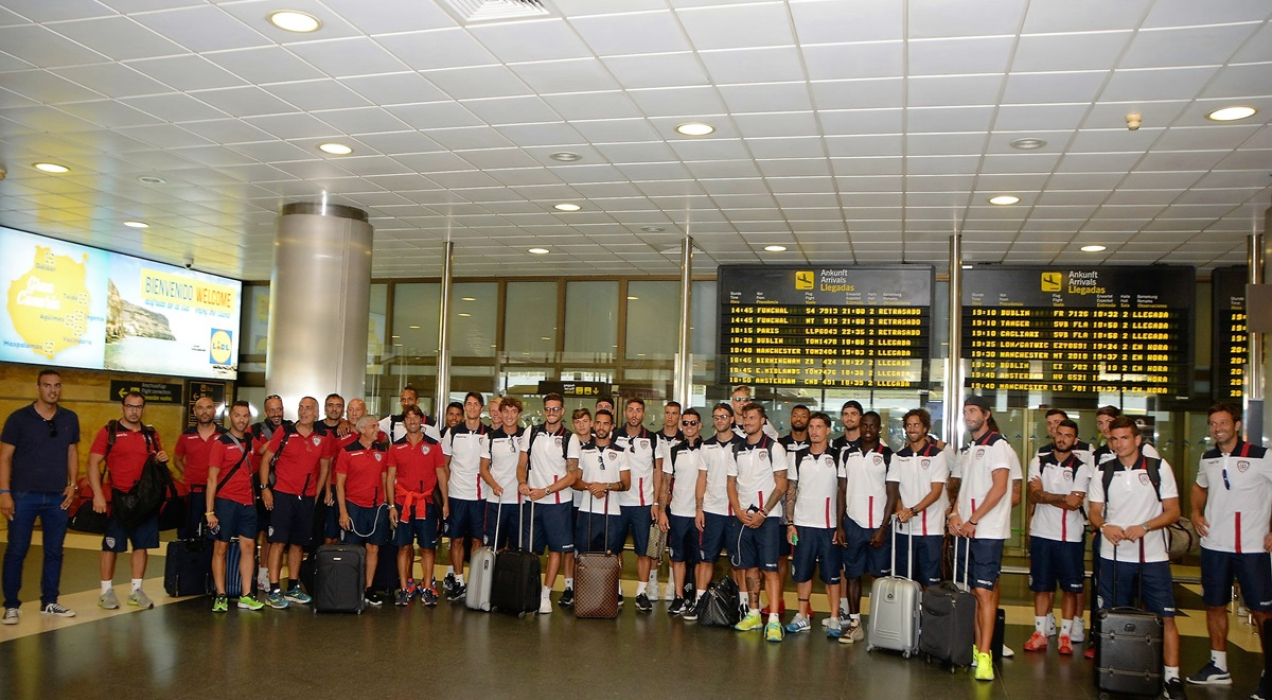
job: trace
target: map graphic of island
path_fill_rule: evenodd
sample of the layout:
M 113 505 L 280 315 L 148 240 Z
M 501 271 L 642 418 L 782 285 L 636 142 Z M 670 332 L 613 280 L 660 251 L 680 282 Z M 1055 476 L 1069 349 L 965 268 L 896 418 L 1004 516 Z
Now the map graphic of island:
M 87 283 L 88 254 L 84 254 L 78 261 L 67 255 L 55 255 L 50 247 L 36 246 L 32 268 L 9 285 L 7 307 L 14 329 L 33 352 L 52 360 L 62 351 L 80 345 L 86 332 L 91 299 Z

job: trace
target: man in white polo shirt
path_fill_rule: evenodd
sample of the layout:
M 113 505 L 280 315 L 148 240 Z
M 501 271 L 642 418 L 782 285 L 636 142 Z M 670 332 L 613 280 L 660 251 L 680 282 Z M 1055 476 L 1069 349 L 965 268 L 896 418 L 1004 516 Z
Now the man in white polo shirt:
M 902 424 L 908 443 L 893 456 L 887 480 L 899 484 L 898 518 L 900 525 L 897 540 L 896 562 L 898 567 L 906 566 L 912 560 L 913 564 L 903 575 L 918 582 L 925 588 L 939 583 L 941 575 L 941 552 L 943 540 L 945 513 L 949 506 L 946 490 L 949 468 L 947 456 L 928 435 L 931 428 L 930 414 L 925 409 L 913 409 L 904 415 Z
M 843 560 L 845 596 L 847 600 L 848 622 L 839 638 L 841 643 L 849 644 L 863 640 L 865 635 L 860 616 L 863 576 L 868 575 L 878 578 L 889 574 L 891 547 L 889 536 L 890 519 L 895 510 L 899 491 L 897 482 L 889 482 L 887 478 L 893 454 L 890 448 L 880 441 L 881 416 L 873 410 L 862 415 L 860 422 L 860 439 L 855 443 L 849 443 L 840 454 L 846 477 L 844 528 L 846 547 Z
M 652 612 L 652 603 L 647 595 L 648 580 L 655 561 L 647 555 L 650 531 L 657 517 L 655 495 L 660 492 L 662 473 L 654 469 L 656 442 L 656 436 L 644 426 L 645 402 L 637 396 L 626 400 L 624 412 L 625 426 L 613 431 L 614 444 L 627 452 L 627 462 L 631 478 L 631 488 L 622 492 L 617 498 L 621 512 L 620 532 L 624 541 L 630 531 L 637 559 L 637 584 L 636 609 L 642 612 Z
M 487 452 L 481 457 L 481 477 L 487 489 L 483 540 L 496 551 L 504 549 L 511 543 L 518 542 L 511 534 L 515 529 L 520 499 L 517 476 L 522 446 L 527 430 L 519 425 L 522 408 L 521 400 L 511 397 L 505 397 L 498 401 L 492 417 L 498 423 L 492 427 L 487 446 Z
M 963 571 L 969 554 L 970 571 L 968 583 L 977 599 L 975 678 L 992 682 L 994 674 L 990 652 L 997 608 L 994 591 L 1000 573 L 1004 543 L 1010 534 L 1010 478 L 1015 454 L 1004 436 L 990 429 L 991 405 L 985 398 L 973 395 L 964 400 L 963 419 L 971 441 L 959 453 L 961 484 L 948 522 L 952 535 L 968 538 L 970 542 L 955 542 L 954 571 Z
M 1035 507 L 1030 524 L 1030 588 L 1034 591 L 1035 631 L 1024 646 L 1026 651 L 1046 650 L 1048 640 L 1048 616 L 1052 610 L 1055 589 L 1058 583 L 1063 595 L 1062 625 L 1058 642 L 1059 652 L 1064 655 L 1072 654 L 1073 619 L 1078 612 L 1078 595 L 1084 587 L 1084 550 L 1085 520 L 1080 510 L 1087 492 L 1092 475 L 1091 466 L 1073 450 L 1078 442 L 1078 425 L 1065 417 L 1052 429 L 1053 441 L 1050 449 L 1035 456 L 1029 466 L 1029 495 Z
M 466 593 L 463 574 L 465 539 L 469 539 L 472 549 L 480 547 L 482 538 L 486 487 L 480 477 L 481 456 L 488 451 L 490 429 L 480 420 L 485 404 L 484 397 L 478 392 L 469 392 L 464 399 L 465 420 L 449 430 L 441 443 L 448 473 L 448 498 L 450 514 L 445 526 L 446 534 L 450 540 L 450 565 L 456 570 L 456 585 L 447 595 L 450 601 L 462 600 Z
M 841 495 L 845 482 L 845 470 L 838 453 L 831 448 L 829 442 L 832 421 L 825 413 L 818 412 L 811 415 L 806 422 L 809 444 L 807 448 L 788 453 L 788 489 L 785 497 L 788 522 L 784 536 L 793 547 L 794 567 L 793 577 L 797 585 L 798 611 L 786 628 L 789 633 L 811 631 L 812 608 L 810 600 L 814 567 L 818 569 L 832 607 L 837 599 L 841 582 L 844 502 Z M 842 629 L 838 617 L 832 609 L 827 627 L 827 637 L 840 638 Z
M 696 503 L 695 523 L 699 534 L 698 564 L 695 573 L 695 596 L 683 618 L 689 621 L 696 620 L 697 604 L 712 581 L 714 566 L 728 542 L 737 543 L 737 528 L 741 526 L 731 508 L 728 492 L 728 469 L 733 460 L 734 443 L 743 441 L 733 431 L 733 409 L 728 403 L 720 402 L 713 407 L 711 412 L 714 435 L 704 440 L 695 493 Z M 739 597 L 747 597 L 743 590 Z
M 752 402 L 743 407 L 743 426 L 746 436 L 743 442 L 735 443 L 728 471 L 728 492 L 730 505 L 742 527 L 737 543 L 738 552 L 730 556 L 744 576 L 749 606 L 747 615 L 734 627 L 741 632 L 764 628 L 766 641 L 782 642 L 783 632 L 777 611 L 781 595 L 778 567 L 778 551 L 784 514 L 782 501 L 787 487 L 786 478 L 787 467 L 785 450 L 775 439 L 764 432 L 766 421 L 764 409 L 760 404 Z M 761 569 L 770 608 L 767 624 L 763 622 L 759 610 Z
M 1265 620 L 1272 619 L 1272 538 L 1269 532 L 1269 519 L 1272 514 L 1272 463 L 1265 448 L 1242 441 L 1241 408 L 1222 403 L 1211 407 L 1208 413 L 1209 430 L 1215 446 L 1202 456 L 1191 500 L 1191 519 L 1201 537 L 1201 565 L 1203 597 L 1211 646 L 1211 660 L 1197 673 L 1187 678 L 1188 683 L 1203 685 L 1232 685 L 1227 663 L 1228 605 L 1234 580 L 1239 582 L 1244 599 L 1261 634 Z M 1268 698 L 1270 689 L 1266 678 L 1262 677 L 1253 697 Z M 1267 642 L 1265 638 L 1262 642 L 1266 654 Z
M 592 439 L 581 447 L 579 454 L 579 474 L 573 485 L 573 489 L 585 493 L 575 533 L 576 552 L 608 552 L 617 554 L 622 550 L 624 538 L 619 528 L 621 521 L 621 510 L 615 492 L 623 492 L 632 487 L 627 452 L 613 442 L 613 416 L 608 410 L 600 409 L 594 416 Z
M 1164 697 L 1173 699 L 1185 697 L 1179 672 L 1180 638 L 1175 622 L 1175 604 L 1165 528 L 1177 521 L 1180 515 L 1179 497 L 1172 467 L 1164 460 L 1148 457 L 1141 451 L 1142 439 L 1139 429 L 1131 419 L 1121 415 L 1110 424 L 1108 445 L 1116 458 L 1102 463 L 1092 478 L 1090 490 L 1090 521 L 1102 534 L 1099 565 L 1098 602 L 1101 609 L 1131 606 L 1138 590 L 1144 606 L 1163 619 Z
M 680 615 L 686 610 L 686 603 L 682 592 L 685 586 L 687 569 L 693 563 L 698 546 L 698 531 L 695 526 L 696 507 L 695 502 L 698 478 L 703 462 L 703 442 L 701 438 L 701 416 L 696 409 L 690 408 L 682 413 L 677 411 L 683 433 L 681 441 L 673 445 L 659 461 L 663 474 L 661 491 L 659 497 L 659 525 L 667 534 L 668 551 L 672 564 L 672 579 L 668 584 L 675 594 L 667 614 Z
M 574 549 L 571 487 L 577 471 L 579 439 L 563 426 L 563 399 L 559 394 L 551 393 L 544 397 L 545 424 L 530 428 L 522 442 L 517 477 L 521 495 L 534 503 L 531 515 L 520 525 L 525 548 L 540 555 L 546 546 L 548 555 L 539 613 L 551 614 L 550 592 L 562 567 L 563 556 L 571 562 Z M 571 605 L 573 593 L 572 569 L 566 567 L 566 589 L 558 603 L 564 606 Z M 526 534 L 533 529 L 533 539 Z

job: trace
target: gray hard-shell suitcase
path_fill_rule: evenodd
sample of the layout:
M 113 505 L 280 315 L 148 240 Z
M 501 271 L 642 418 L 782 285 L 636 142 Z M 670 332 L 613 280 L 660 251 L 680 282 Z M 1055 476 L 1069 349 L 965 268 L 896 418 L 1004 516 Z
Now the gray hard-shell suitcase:
M 465 603 L 467 608 L 489 612 L 491 608 L 491 592 L 496 555 L 495 544 L 499 541 L 498 536 L 500 526 L 501 504 L 495 503 L 496 516 L 497 520 L 494 540 L 488 544 L 479 548 L 471 554 L 468 586 L 466 590 Z
M 896 536 L 899 525 L 894 517 L 892 524 L 892 576 L 876 580 L 872 586 L 870 598 L 871 607 L 867 645 L 867 652 L 877 649 L 900 651 L 905 659 L 918 652 L 919 644 L 922 587 L 917 581 L 896 575 Z M 908 573 L 912 570 L 913 548 L 913 533 L 910 540 Z

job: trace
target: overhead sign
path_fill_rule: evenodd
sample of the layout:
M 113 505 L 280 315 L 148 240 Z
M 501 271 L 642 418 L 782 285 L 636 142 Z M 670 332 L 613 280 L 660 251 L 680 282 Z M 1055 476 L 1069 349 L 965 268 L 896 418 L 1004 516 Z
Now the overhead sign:
M 124 380 L 112 380 L 110 384 L 110 401 L 122 401 L 127 394 L 135 391 L 141 393 L 147 403 L 172 404 L 181 404 L 183 395 L 183 385 L 179 383 L 161 383 L 139 382 Z
M 1244 391 L 1245 372 L 1248 355 L 1248 333 L 1246 303 L 1246 286 L 1248 270 L 1245 266 L 1216 268 L 1212 277 L 1212 394 L 1216 402 L 1242 402 Z
M 610 395 L 610 385 L 597 382 L 585 382 L 539 381 L 537 393 L 544 395 L 551 393 L 557 393 L 564 397 L 574 397 L 595 398 Z

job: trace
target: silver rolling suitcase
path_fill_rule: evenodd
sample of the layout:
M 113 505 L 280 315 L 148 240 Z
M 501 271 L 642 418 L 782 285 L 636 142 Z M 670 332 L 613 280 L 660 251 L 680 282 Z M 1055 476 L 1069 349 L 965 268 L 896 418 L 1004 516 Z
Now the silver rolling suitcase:
M 885 649 L 901 652 L 905 659 L 918 652 L 922 589 L 917 581 L 897 575 L 896 558 L 896 539 L 898 524 L 894 517 L 892 524 L 892 576 L 875 580 L 873 584 L 870 597 L 871 608 L 866 650 Z M 912 574 L 913 550 L 913 535 L 910 533 L 907 572 Z

